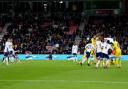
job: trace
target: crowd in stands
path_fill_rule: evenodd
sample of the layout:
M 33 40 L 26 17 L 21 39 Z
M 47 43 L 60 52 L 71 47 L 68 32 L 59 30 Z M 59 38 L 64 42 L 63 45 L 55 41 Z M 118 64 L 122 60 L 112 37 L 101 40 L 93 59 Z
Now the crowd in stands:
M 56 13 L 49 15 L 51 16 L 46 16 L 39 14 L 31 13 L 30 15 L 23 13 L 19 13 L 14 16 L 9 18 L 11 25 L 7 28 L 7 32 L 4 36 L 0 43 L 0 47 L 2 52 L 3 50 L 5 41 L 9 38 L 9 37 L 13 39 L 14 49 L 16 50 L 20 50 L 20 53 L 25 53 L 25 51 L 30 51 L 34 54 L 45 54 L 49 53 L 66 54 L 70 54 L 73 43 L 75 41 L 75 37 L 79 35 L 81 38 L 81 42 L 80 40 L 79 47 L 80 53 L 82 53 L 84 49 L 86 43 L 86 39 L 89 38 L 93 37 L 93 35 L 100 33 L 105 33 L 106 35 L 110 35 L 113 37 L 117 37 L 118 42 L 119 41 L 122 51 L 123 49 L 123 54 L 128 54 L 128 17 L 126 16 L 111 16 L 113 15 L 105 16 L 92 16 L 88 17 L 88 20 L 83 31 L 79 31 L 79 28 L 78 30 L 81 20 L 80 12 L 73 15 L 60 13 Z
M 90 17 L 88 23 L 85 27 L 83 34 L 83 38 L 94 37 L 92 36 L 99 33 L 104 34 L 107 36 L 111 36 L 112 38 L 116 37 L 116 38 L 119 43 L 122 50 L 123 55 L 124 54 L 128 54 L 128 17 L 126 16 L 112 16 L 108 15 L 110 16 L 94 16 Z
M 78 27 L 80 23 L 80 16 L 78 16 L 79 14 L 74 15 L 76 16 L 66 16 L 62 14 L 58 13 L 59 14 L 52 14 L 52 15 L 47 17 L 43 16 L 39 16 L 39 14 L 36 15 L 34 14 L 28 17 L 27 15 L 21 14 L 14 16 L 10 21 L 11 25 L 7 28 L 7 32 L 4 36 L 1 42 L 2 49 L 4 48 L 4 44 L 8 37 L 13 39 L 14 49 L 16 50 L 20 50 L 20 53 L 25 53 L 25 51 L 30 51 L 34 54 L 39 54 L 46 53 L 44 54 L 51 53 L 59 53 L 63 54 L 66 53 L 70 53 L 70 51 L 74 41 L 75 41 L 75 37 L 78 29 Z

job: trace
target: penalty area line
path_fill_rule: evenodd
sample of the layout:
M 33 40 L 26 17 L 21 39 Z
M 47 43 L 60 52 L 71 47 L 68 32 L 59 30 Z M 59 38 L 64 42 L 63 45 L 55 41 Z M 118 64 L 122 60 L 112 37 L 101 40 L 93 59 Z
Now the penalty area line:
M 76 83 L 74 82 L 79 83 L 96 83 L 109 84 L 128 84 L 128 82 L 126 81 L 93 81 L 79 80 L 0 80 L 0 82 L 72 82 Z

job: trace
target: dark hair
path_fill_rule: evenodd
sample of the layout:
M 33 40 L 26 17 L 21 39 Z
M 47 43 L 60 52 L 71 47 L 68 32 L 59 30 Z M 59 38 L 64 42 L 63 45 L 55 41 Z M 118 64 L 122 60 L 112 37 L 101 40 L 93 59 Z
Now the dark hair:
M 87 40 L 89 41 L 86 41 L 86 45 L 87 44 L 91 43 L 91 40 Z
M 112 44 L 111 43 L 108 39 L 107 42 L 108 44 Z

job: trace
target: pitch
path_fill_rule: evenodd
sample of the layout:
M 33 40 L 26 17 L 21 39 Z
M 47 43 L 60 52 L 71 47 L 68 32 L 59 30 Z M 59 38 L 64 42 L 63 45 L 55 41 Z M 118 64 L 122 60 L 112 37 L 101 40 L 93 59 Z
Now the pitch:
M 0 64 L 0 89 L 128 89 L 128 63 L 127 61 L 123 61 L 123 66 L 120 68 L 116 68 L 113 64 L 110 68 L 106 69 L 102 68 L 96 69 L 94 64 L 90 65 L 92 66 L 88 66 L 85 64 L 82 66 L 81 66 L 75 62 L 71 61 L 45 61 L 34 61 L 30 60 L 32 61 L 22 61 L 19 63 L 17 63 L 11 64 L 7 66 L 1 63 Z

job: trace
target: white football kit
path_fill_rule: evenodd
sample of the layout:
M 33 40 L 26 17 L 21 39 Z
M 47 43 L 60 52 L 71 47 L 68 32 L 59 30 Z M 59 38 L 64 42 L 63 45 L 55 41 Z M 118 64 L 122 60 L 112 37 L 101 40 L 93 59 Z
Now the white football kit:
M 11 52 L 12 51 L 14 53 L 13 45 L 12 42 L 6 42 L 5 45 L 4 52 Z
M 78 46 L 77 45 L 73 45 L 72 48 L 72 54 L 77 54 L 78 52 Z
M 101 51 L 101 41 L 96 41 L 96 53 L 100 53 Z
M 85 47 L 86 52 L 91 52 L 92 49 L 93 51 L 94 47 L 91 43 L 89 45 L 88 43 Z

